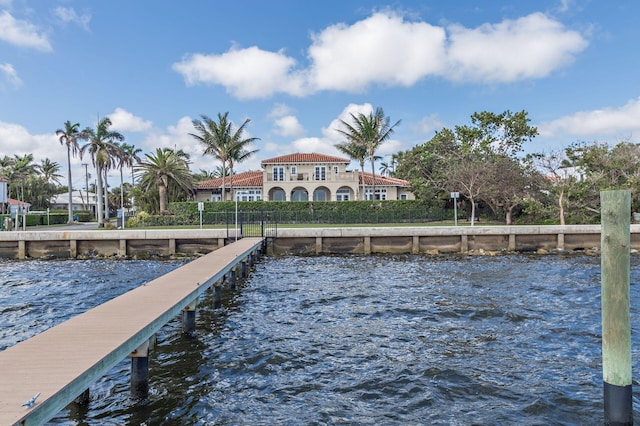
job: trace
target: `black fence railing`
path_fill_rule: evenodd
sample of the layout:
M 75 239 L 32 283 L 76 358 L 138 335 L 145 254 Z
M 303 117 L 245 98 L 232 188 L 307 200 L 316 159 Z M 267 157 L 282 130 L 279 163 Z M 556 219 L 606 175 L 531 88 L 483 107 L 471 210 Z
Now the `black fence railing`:
M 274 239 L 277 235 L 277 223 L 274 219 L 272 212 L 258 211 L 241 211 L 237 212 L 228 212 L 224 215 L 227 221 L 227 238 L 232 239 L 239 239 L 245 237 L 261 237 L 269 239 Z

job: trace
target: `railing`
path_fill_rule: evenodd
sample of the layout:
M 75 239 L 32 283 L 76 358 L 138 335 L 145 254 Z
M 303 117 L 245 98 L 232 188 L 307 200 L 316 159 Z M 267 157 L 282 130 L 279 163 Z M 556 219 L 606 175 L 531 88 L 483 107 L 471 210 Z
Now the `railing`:
M 228 220 L 227 225 L 227 238 L 232 239 L 239 239 L 245 237 L 262 237 L 268 240 L 277 237 L 277 221 L 273 212 L 258 211 L 240 211 L 236 213 L 226 215 Z
M 358 176 L 357 172 L 345 172 L 335 173 L 327 171 L 323 179 L 316 179 L 313 172 L 298 173 L 294 174 L 287 171 L 284 175 L 277 174 L 275 179 L 273 173 L 266 173 L 266 182 L 305 182 L 309 181 L 318 182 L 353 182 L 358 180 Z

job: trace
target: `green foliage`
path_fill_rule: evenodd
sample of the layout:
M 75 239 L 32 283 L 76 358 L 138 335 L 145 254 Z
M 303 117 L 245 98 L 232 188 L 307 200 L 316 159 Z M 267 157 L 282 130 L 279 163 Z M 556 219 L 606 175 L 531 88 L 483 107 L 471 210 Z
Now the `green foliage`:
M 263 212 L 272 220 L 278 223 L 332 223 L 336 224 L 377 223 L 413 223 L 434 221 L 449 219 L 450 212 L 442 208 L 430 207 L 424 203 L 413 200 L 383 201 L 315 202 L 311 201 L 299 202 L 272 202 L 262 201 L 238 202 L 238 210 L 245 212 L 252 211 Z M 199 222 L 198 203 L 194 202 L 170 203 L 169 210 L 172 215 L 150 215 L 140 213 L 126 224 L 130 227 L 143 226 L 165 226 L 192 225 Z M 235 202 L 204 202 L 203 224 L 225 224 L 234 222 Z

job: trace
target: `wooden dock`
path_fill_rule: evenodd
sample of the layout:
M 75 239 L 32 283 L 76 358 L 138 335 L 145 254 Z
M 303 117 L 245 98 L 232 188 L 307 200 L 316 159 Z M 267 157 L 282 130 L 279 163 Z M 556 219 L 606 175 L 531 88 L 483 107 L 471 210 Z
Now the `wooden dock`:
M 18 344 L 0 352 L 0 425 L 19 425 L 42 424 L 54 416 L 118 363 L 145 345 L 160 328 L 187 309 L 192 309 L 200 296 L 208 288 L 221 282 L 240 265 L 245 266 L 262 247 L 263 238 L 244 238 L 195 260 L 175 270 Z M 39 393 L 32 408 L 22 405 Z

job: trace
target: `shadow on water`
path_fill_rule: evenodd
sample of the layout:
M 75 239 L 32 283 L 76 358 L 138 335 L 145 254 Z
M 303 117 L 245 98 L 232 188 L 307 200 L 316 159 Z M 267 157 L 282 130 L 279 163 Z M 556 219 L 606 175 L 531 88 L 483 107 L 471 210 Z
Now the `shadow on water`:
M 129 360 L 124 360 L 91 388 L 91 400 L 87 408 L 69 407 L 50 423 L 87 425 L 110 424 L 150 425 L 219 424 L 430 424 L 453 425 L 484 424 L 567 425 L 602 424 L 602 402 L 599 258 L 579 255 L 563 256 L 508 255 L 479 257 L 368 256 L 263 258 L 250 278 L 236 290 L 224 289 L 221 309 L 214 309 L 211 293 L 204 296 L 199 305 L 196 334 L 184 335 L 178 318 L 161 329 L 150 359 L 150 395 L 147 401 L 136 402 L 129 399 Z M 110 283 L 90 282 L 91 270 L 105 265 L 86 263 L 87 273 L 76 262 L 67 284 L 45 286 L 58 298 L 77 298 L 73 292 L 91 290 L 99 292 Z M 38 322 L 42 310 L 31 308 L 42 303 L 28 296 L 46 290 L 34 284 L 34 289 L 18 292 L 32 307 L 8 311 L 14 322 Z M 4 307 L 18 304 L 6 289 L 27 285 L 14 282 L 30 279 L 22 273 L 0 292 Z M 632 259 L 632 301 L 638 300 L 638 257 Z M 638 331 L 632 332 L 634 366 L 640 359 Z M 140 277 L 159 272 L 161 268 L 137 265 L 147 271 L 133 274 Z M 2 342 L 19 340 L 20 330 L 9 332 Z M 639 308 L 632 305 L 632 316 L 637 317 Z M 60 318 L 76 314 L 59 311 Z M 117 290 L 124 293 L 135 282 Z

